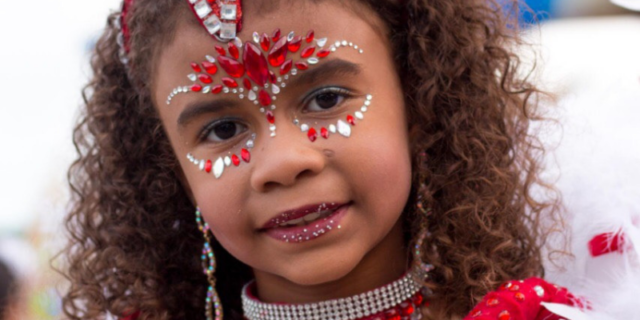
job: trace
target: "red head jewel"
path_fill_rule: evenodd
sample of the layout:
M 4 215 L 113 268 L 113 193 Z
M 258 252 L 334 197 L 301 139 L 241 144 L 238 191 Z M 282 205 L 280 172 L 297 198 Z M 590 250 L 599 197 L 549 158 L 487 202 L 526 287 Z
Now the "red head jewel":
M 236 34 L 242 30 L 242 9 L 241 0 L 187 0 L 200 23 L 207 31 L 211 35 L 220 41 L 227 42 L 236 38 Z

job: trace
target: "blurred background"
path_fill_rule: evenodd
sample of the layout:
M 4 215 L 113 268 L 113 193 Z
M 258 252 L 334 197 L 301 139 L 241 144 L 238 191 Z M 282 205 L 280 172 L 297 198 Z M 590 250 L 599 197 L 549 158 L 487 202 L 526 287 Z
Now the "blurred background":
M 100 34 L 109 13 L 119 8 L 120 0 L 87 1 L 83 0 L 50 1 L 30 0 L 28 8 L 20 1 L 5 1 L 0 12 L 0 36 L 4 49 L 0 50 L 0 90 L 2 94 L 0 125 L 0 144 L 5 147 L 0 164 L 0 304 L 7 303 L 12 316 L 7 319 L 54 319 L 60 316 L 59 290 L 63 290 L 64 280 L 50 268 L 50 260 L 63 244 L 65 235 L 63 225 L 69 193 L 66 181 L 66 170 L 75 157 L 71 134 L 81 103 L 81 89 L 90 77 L 88 62 L 91 49 Z M 526 0 L 535 13 L 523 15 L 523 19 L 533 23 L 525 32 L 525 37 L 534 45 L 521 50 L 526 63 L 531 65 L 536 61 L 535 79 L 547 90 L 557 94 L 558 103 L 552 114 L 563 123 L 562 131 L 540 132 L 547 143 L 558 147 L 549 159 L 549 177 L 555 179 L 569 201 L 578 201 L 585 193 L 579 195 L 576 186 L 589 186 L 595 195 L 605 189 L 608 199 L 618 197 L 620 191 L 640 206 L 640 141 L 640 15 L 604 0 Z M 635 6 L 640 10 L 640 0 L 616 0 Z

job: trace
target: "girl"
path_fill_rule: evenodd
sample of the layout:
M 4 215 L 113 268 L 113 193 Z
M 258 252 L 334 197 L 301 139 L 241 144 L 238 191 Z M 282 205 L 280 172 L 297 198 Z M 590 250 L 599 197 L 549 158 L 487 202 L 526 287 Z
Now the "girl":
M 543 275 L 541 252 L 547 233 L 540 224 L 543 216 L 555 217 L 559 207 L 555 198 L 537 199 L 532 196 L 533 187 L 554 192 L 539 179 L 541 144 L 527 132 L 532 121 L 542 120 L 531 98 L 538 90 L 517 76 L 518 58 L 506 48 L 517 40 L 496 3 L 463 0 L 357 1 L 285 1 L 125 0 L 122 12 L 113 15 L 91 61 L 95 74 L 85 93 L 86 108 L 73 137 L 80 156 L 70 169 L 70 184 L 76 196 L 67 224 L 72 239 L 67 251 L 71 287 L 63 301 L 65 313 L 70 319 L 98 319 L 108 315 L 132 319 L 306 319 L 453 319 L 468 316 L 480 319 L 541 319 L 549 315 L 540 302 L 573 303 L 570 294 L 534 277 Z

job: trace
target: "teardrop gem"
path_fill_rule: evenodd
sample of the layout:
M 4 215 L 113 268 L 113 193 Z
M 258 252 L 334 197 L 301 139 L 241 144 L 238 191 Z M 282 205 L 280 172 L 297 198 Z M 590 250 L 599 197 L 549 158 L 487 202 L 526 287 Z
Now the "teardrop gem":
M 261 48 L 265 51 L 269 51 L 270 45 L 271 44 L 270 41 L 269 36 L 265 33 L 263 33 L 260 38 L 260 42 Z
M 297 62 L 295 65 L 297 69 L 302 70 L 307 70 L 308 68 L 308 64 L 304 62 Z
M 273 32 L 272 37 L 273 41 L 278 41 L 280 39 L 281 35 L 281 30 L 278 28 Z
M 221 92 L 223 89 L 223 85 L 214 85 L 216 86 L 212 86 L 211 91 L 213 94 L 217 94 Z
M 248 76 L 252 80 L 257 84 L 262 87 L 268 80 L 268 65 L 265 56 L 261 53 L 259 48 L 251 42 L 245 42 L 245 45 L 243 53 L 243 57 L 244 67 Z
M 231 158 L 232 162 L 236 167 L 240 165 L 240 160 L 234 153 Z
M 222 56 L 226 56 L 226 50 L 222 47 L 218 45 L 217 45 L 214 47 L 217 52 Z
M 213 165 L 211 160 L 207 160 L 204 167 L 205 172 L 210 173 L 212 169 L 212 167 Z
M 255 101 L 257 99 L 257 95 L 256 95 L 255 91 L 251 90 L 252 91 L 249 91 L 248 95 L 248 99 L 251 101 Z
M 202 71 L 201 67 L 197 64 L 197 63 L 193 62 L 190 64 L 192 69 L 196 72 L 198 73 Z
M 315 129 L 311 127 L 307 133 L 308 137 L 311 142 L 315 142 L 315 141 L 317 138 L 317 133 Z
M 202 66 L 205 70 L 208 73 L 212 75 L 217 73 L 217 65 L 208 61 L 204 61 L 206 62 L 202 62 Z
M 202 90 L 202 86 L 198 84 L 193 84 L 195 85 L 191 86 L 191 91 L 196 92 L 200 92 Z
M 331 51 L 329 50 L 323 49 L 325 50 L 321 50 L 317 52 L 316 56 L 320 58 L 323 58 L 329 55 Z
M 270 111 L 267 111 L 266 116 L 267 119 L 269 123 L 274 124 L 275 122 L 275 118 L 274 114 Z
M 203 83 L 208 84 L 212 83 L 213 80 L 212 80 L 211 76 L 210 76 L 206 74 L 200 74 L 198 77 L 199 80 Z
M 270 70 L 269 73 L 269 78 L 271 83 L 274 84 L 277 82 L 277 78 L 274 72 Z
M 307 43 L 311 43 L 313 41 L 314 37 L 314 32 L 315 31 L 311 30 L 307 33 L 306 37 L 306 41 Z
M 243 84 L 245 88 L 245 89 L 250 90 L 251 90 L 251 84 L 249 79 L 248 78 L 244 78 L 243 80 Z
M 511 316 L 509 312 L 505 310 L 498 315 L 498 320 L 511 320 Z
M 347 118 L 347 122 L 352 125 L 354 126 L 356 125 L 355 122 L 354 117 L 352 115 L 348 115 Z
M 263 89 L 261 89 L 258 95 L 258 99 L 259 101 L 262 106 L 268 106 L 270 105 L 272 101 L 271 97 L 268 92 Z
M 290 59 L 286 61 L 285 61 L 280 68 L 280 75 L 284 75 L 288 73 L 292 69 L 293 63 L 291 59 Z
M 321 136 L 326 139 L 328 139 L 329 135 L 329 132 L 324 126 L 321 130 Z
M 231 55 L 234 59 L 239 59 L 239 52 L 238 47 L 234 46 L 236 45 L 232 43 L 229 43 L 228 46 L 228 50 Z
M 220 178 L 223 172 L 225 167 L 224 165 L 224 161 L 221 157 L 219 158 L 218 158 L 213 166 L 213 173 L 216 179 Z
M 323 47 L 327 42 L 327 38 L 326 37 L 324 38 L 316 39 L 316 42 L 319 47 Z
M 243 160 L 247 163 L 249 163 L 251 158 L 250 152 L 246 149 L 243 148 L 241 151 L 241 155 L 242 159 Z
M 274 44 L 270 51 L 268 55 L 268 59 L 270 64 L 275 67 L 279 67 L 285 61 L 287 53 L 287 38 L 282 38 Z
M 290 42 L 289 40 L 288 47 L 289 51 L 293 52 L 297 52 L 300 48 L 301 46 L 302 40 L 300 36 L 295 36 Z
M 311 46 L 304 49 L 303 50 L 301 54 L 302 59 L 303 58 L 307 58 L 311 56 L 314 52 L 315 50 L 315 46 Z
M 226 78 L 222 78 L 222 81 L 224 85 L 230 88 L 234 88 L 238 87 L 238 83 L 233 79 L 225 77 Z
M 220 65 L 231 77 L 238 78 L 243 76 L 245 72 L 245 68 L 242 64 L 235 60 L 227 57 L 225 56 L 221 56 L 218 58 L 218 62 Z

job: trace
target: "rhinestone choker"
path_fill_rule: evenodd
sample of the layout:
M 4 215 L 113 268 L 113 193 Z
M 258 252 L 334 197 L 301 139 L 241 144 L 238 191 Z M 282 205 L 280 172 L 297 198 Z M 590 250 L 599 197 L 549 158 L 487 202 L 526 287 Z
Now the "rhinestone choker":
M 428 276 L 427 269 L 413 268 L 399 279 L 382 287 L 360 294 L 349 297 L 329 300 L 314 303 L 296 304 L 274 303 L 265 303 L 260 301 L 252 294 L 252 290 L 255 286 L 254 280 L 244 286 L 242 292 L 242 305 L 245 318 L 249 320 L 305 320 L 310 319 L 319 320 L 340 319 L 353 320 L 365 317 L 373 319 L 388 319 L 395 318 L 399 319 L 410 316 L 410 319 L 420 319 L 421 315 L 418 309 L 423 305 L 424 297 L 429 295 L 428 290 L 422 286 Z

